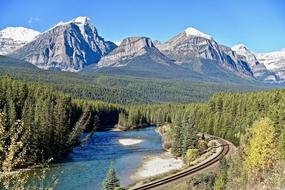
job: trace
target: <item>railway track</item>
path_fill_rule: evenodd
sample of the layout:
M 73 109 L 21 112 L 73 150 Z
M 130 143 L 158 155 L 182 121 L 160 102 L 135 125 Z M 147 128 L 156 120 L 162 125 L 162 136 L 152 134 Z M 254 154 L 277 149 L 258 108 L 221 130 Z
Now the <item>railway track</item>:
M 219 160 L 229 152 L 229 146 L 227 142 L 221 139 L 217 140 L 220 142 L 222 149 L 216 156 L 204 163 L 197 166 L 177 173 L 149 183 L 142 185 L 138 187 L 131 188 L 131 190 L 146 190 L 151 189 L 170 183 L 181 179 L 192 174 L 194 174 L 216 163 L 220 161 Z

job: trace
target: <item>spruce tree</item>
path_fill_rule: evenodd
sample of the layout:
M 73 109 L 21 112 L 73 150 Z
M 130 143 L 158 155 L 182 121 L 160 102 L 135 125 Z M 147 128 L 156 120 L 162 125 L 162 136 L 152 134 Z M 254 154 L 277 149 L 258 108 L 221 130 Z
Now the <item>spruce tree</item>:
M 113 165 L 113 162 L 111 162 L 107 176 L 104 181 L 103 183 L 103 187 L 102 190 L 114 190 L 116 188 L 120 187 L 120 183 L 118 177 L 116 176 L 116 172 Z
M 183 142 L 182 135 L 182 127 L 180 122 L 175 123 L 175 126 L 173 126 L 172 135 L 172 141 L 171 150 L 172 154 L 174 154 L 176 156 L 181 156 L 182 154 L 183 145 L 182 142 Z

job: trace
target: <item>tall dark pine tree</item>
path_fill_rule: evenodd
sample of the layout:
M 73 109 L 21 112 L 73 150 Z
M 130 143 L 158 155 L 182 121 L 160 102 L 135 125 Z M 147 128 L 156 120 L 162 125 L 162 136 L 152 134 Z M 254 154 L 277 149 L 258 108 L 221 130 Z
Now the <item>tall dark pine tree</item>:
M 8 137 L 7 136 L 7 132 L 8 122 L 7 117 L 5 113 L 1 113 L 0 111 L 0 167 L 2 163 L 6 155 L 5 155 L 7 151 L 7 149 L 6 142 Z
M 183 145 L 182 142 L 183 142 L 182 135 L 183 131 L 182 127 L 181 118 L 178 117 L 174 123 L 173 130 L 173 136 L 171 148 L 171 152 L 176 156 L 181 156 L 182 152 Z

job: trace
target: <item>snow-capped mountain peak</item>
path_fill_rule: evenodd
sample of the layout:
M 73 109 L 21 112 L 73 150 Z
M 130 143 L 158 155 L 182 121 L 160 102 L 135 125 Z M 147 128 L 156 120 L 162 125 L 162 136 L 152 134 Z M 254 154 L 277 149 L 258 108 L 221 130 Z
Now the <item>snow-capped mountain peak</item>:
M 211 36 L 204 33 L 192 27 L 188 27 L 184 32 L 185 32 L 187 36 L 195 36 L 205 38 L 211 40 L 212 40 L 212 37 Z
M 233 46 L 232 47 L 233 51 L 235 49 L 241 49 L 248 48 L 243 44 L 237 44 Z
M 253 62 L 257 62 L 255 55 L 246 45 L 242 44 L 238 44 L 233 46 L 230 48 L 238 54 L 244 56 L 248 59 L 250 59 L 255 61 Z M 250 60 L 246 60 L 248 61 Z
M 81 70 L 87 65 L 96 63 L 104 56 L 117 47 L 114 43 L 104 40 L 98 33 L 94 25 L 92 24 L 90 19 L 86 17 L 78 17 L 67 22 L 61 22 L 40 35 L 34 40 L 21 48 L 14 51 L 10 54 L 16 58 L 25 60 L 35 65 L 40 68 L 47 69 L 58 69 L 64 71 L 71 71 L 73 72 Z
M 238 45 L 234 45 L 231 49 L 237 52 L 246 51 L 247 52 L 251 52 L 247 47 L 246 45 L 242 44 L 236 44 Z
M 274 82 L 278 80 L 278 78 L 276 74 L 270 70 L 261 62 L 260 61 L 254 53 L 243 44 L 240 44 L 233 46 L 231 49 L 241 56 L 241 60 L 242 59 L 248 63 L 256 79 L 265 81 L 270 82 Z
M 242 44 L 237 44 L 230 48 L 234 51 L 239 55 L 244 56 L 244 60 L 251 66 L 249 67 L 253 67 L 259 64 L 259 63 L 254 53 L 248 49 L 246 45 Z
M 30 29 L 22 27 L 8 27 L 0 31 L 0 55 L 6 55 L 18 49 L 23 46 L 29 42 L 33 40 L 38 36 L 39 36 L 40 32 Z
M 29 42 L 33 40 L 34 38 L 40 34 L 40 32 L 30 29 L 22 27 L 8 27 L 0 31 L 0 38 L 8 38 L 16 41 Z
M 93 27 L 94 27 L 92 23 L 90 18 L 88 17 L 82 16 L 80 16 L 78 17 L 66 22 L 62 21 L 58 23 L 53 27 L 48 30 L 48 31 L 53 29 L 59 26 L 71 24 L 71 23 L 76 24 L 79 28 L 83 28 L 84 26 L 88 24 L 89 25 Z
M 73 20 L 76 24 L 81 25 L 81 24 L 84 25 L 88 23 L 89 25 L 91 23 L 91 19 L 88 17 L 80 16 L 78 17 Z
M 278 76 L 284 81 L 285 81 L 285 52 L 283 48 L 282 50 L 278 51 L 271 52 L 267 53 L 256 53 L 256 55 L 259 61 L 263 63 L 266 67 L 268 69 L 277 73 Z

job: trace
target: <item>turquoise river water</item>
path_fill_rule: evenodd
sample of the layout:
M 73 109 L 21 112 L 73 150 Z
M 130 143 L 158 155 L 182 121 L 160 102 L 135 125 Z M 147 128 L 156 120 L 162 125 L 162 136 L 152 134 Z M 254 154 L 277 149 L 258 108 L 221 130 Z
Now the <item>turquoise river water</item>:
M 50 173 L 59 177 L 59 183 L 56 189 L 63 190 L 100 190 L 102 186 L 102 182 L 106 176 L 111 161 L 113 161 L 118 176 L 122 185 L 127 185 L 134 182 L 130 177 L 138 168 L 142 162 L 144 156 L 160 154 L 163 152 L 162 145 L 162 141 L 160 135 L 154 130 L 155 126 L 142 129 L 123 132 L 117 131 L 97 132 L 91 137 L 90 141 L 83 146 L 74 148 L 73 150 L 64 161 L 51 167 Z M 117 140 L 126 138 L 142 139 L 143 142 L 135 145 L 127 146 L 121 145 Z

